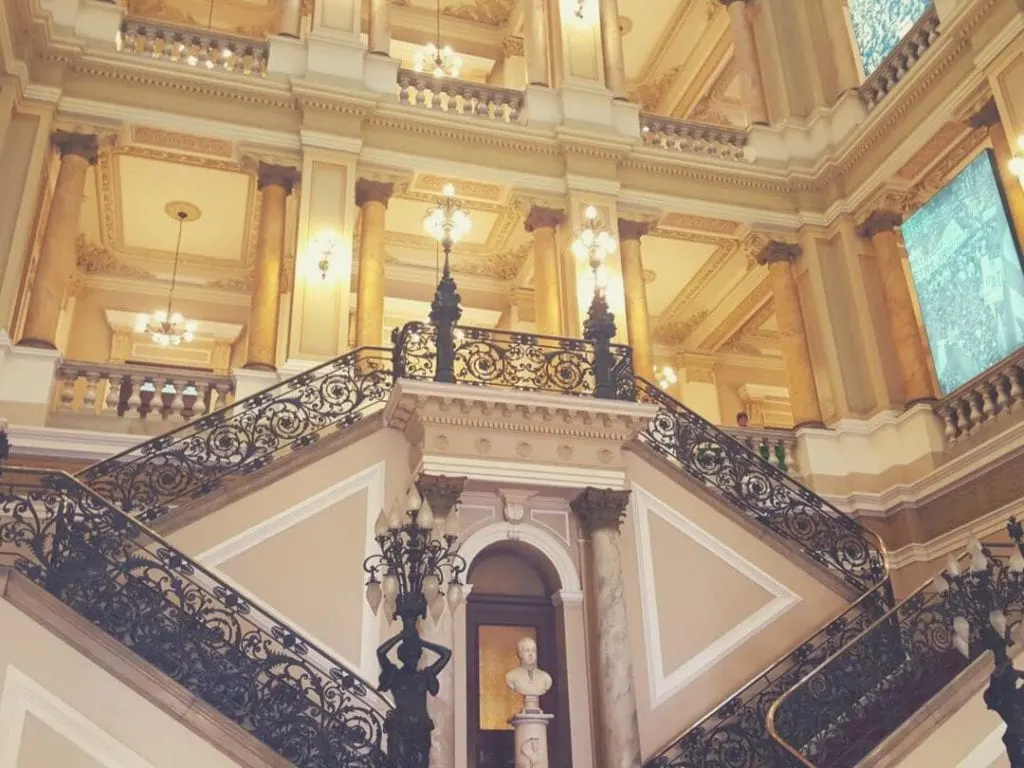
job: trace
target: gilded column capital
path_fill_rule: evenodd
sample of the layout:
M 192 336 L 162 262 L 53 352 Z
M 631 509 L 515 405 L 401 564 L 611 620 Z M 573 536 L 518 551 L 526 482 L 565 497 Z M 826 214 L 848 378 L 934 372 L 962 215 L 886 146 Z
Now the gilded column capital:
M 360 178 L 356 183 L 355 189 L 356 205 L 361 208 L 368 202 L 382 202 L 386 207 L 394 192 L 394 183 L 380 181 L 364 178 Z
M 80 157 L 92 164 L 97 162 L 99 149 L 97 136 L 93 134 L 82 134 L 58 130 L 53 133 L 51 139 L 53 146 L 59 150 L 61 157 L 72 155 Z
M 888 210 L 875 210 L 870 214 L 858 228 L 858 234 L 862 237 L 869 239 L 880 233 L 893 231 L 900 227 L 903 222 L 903 216 L 899 212 Z
M 526 231 L 530 234 L 539 228 L 556 228 L 564 222 L 565 216 L 565 212 L 562 210 L 536 206 L 532 206 L 527 215 L 524 226 Z
M 570 502 L 570 508 L 579 519 L 585 532 L 589 534 L 602 529 L 611 529 L 618 531 L 625 516 L 625 509 L 630 497 L 630 490 L 601 489 L 588 487 Z
M 257 189 L 261 190 L 268 186 L 279 186 L 283 188 L 286 194 L 290 194 L 300 178 L 300 172 L 294 167 L 270 164 L 261 161 L 258 166 Z
M 634 220 L 618 218 L 618 231 L 620 240 L 639 240 L 651 230 L 651 223 L 647 221 Z
M 517 56 L 521 57 L 525 55 L 524 37 L 512 35 L 504 38 L 502 42 L 503 48 L 503 52 L 506 57 Z
M 417 479 L 415 484 L 421 496 L 427 501 L 436 517 L 446 517 L 455 506 L 463 492 L 467 477 L 448 477 L 444 475 L 428 475 L 424 474 Z
M 757 263 L 761 265 L 768 265 L 781 262 L 792 263 L 800 256 L 802 251 L 800 246 L 796 244 L 772 240 L 757 254 L 756 259 Z

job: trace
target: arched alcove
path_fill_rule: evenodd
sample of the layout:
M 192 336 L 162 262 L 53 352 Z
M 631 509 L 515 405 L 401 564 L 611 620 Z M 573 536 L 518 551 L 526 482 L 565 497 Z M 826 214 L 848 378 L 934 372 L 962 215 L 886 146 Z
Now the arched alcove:
M 552 675 L 552 689 L 540 700 L 543 711 L 556 715 L 549 728 L 550 765 L 571 765 L 569 742 L 570 730 L 565 663 L 559 652 L 559 624 L 552 598 L 563 586 L 557 570 L 550 560 L 536 548 L 522 542 L 502 541 L 485 546 L 471 561 L 468 581 L 474 586 L 466 605 L 468 768 L 503 768 L 514 765 L 512 732 L 507 720 L 521 707 L 521 698 L 507 689 L 504 679 L 506 673 L 518 665 L 516 645 L 523 636 L 534 637 L 538 647 L 538 666 Z

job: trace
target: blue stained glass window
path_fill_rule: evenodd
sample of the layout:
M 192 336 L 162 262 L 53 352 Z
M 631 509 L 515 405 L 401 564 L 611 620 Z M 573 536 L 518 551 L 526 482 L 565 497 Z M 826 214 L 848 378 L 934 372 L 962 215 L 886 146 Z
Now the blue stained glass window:
M 909 264 L 941 389 L 944 395 L 991 367 L 1024 344 L 1024 275 L 1020 254 L 997 179 L 990 150 L 980 155 L 903 224 L 902 231 L 909 258 Z
M 848 0 L 853 32 L 860 54 L 865 74 L 870 75 L 896 46 L 905 35 L 932 4 L 932 0 Z

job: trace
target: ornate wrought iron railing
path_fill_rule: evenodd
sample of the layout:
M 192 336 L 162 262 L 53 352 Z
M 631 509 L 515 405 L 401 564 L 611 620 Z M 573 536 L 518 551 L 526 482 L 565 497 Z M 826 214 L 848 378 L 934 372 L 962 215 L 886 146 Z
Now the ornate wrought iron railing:
M 866 630 L 810 672 L 770 708 L 766 724 L 772 736 L 801 766 L 855 766 L 965 669 L 969 663 L 986 651 L 983 643 L 971 643 L 969 660 L 960 655 L 953 645 L 953 613 L 947 604 L 947 598 L 929 582 L 881 617 Z M 1018 596 L 1006 614 L 1011 623 L 1020 619 L 1024 596 Z M 994 556 L 1010 549 L 1002 545 L 988 545 Z
M 887 578 L 885 547 L 876 535 L 731 437 L 648 382 L 639 379 L 637 386 L 638 400 L 660 405 L 660 411 L 641 435 L 642 441 L 747 516 L 794 545 L 819 564 L 859 591 L 866 592 Z
M 597 393 L 597 373 L 595 367 L 595 345 L 592 341 L 462 326 L 455 329 L 455 382 L 461 384 L 594 397 Z M 435 377 L 437 361 L 436 328 L 428 323 L 412 322 L 395 331 L 393 338 L 395 358 L 394 367 L 396 378 L 423 379 L 431 380 Z M 628 346 L 612 344 L 612 376 L 615 399 L 633 401 L 635 397 L 631 350 Z
M 771 740 L 765 726 L 765 716 L 772 703 L 816 667 L 873 624 L 892 604 L 884 547 L 877 536 L 857 524 L 738 441 L 689 410 L 649 382 L 637 380 L 637 400 L 661 406 L 658 413 L 640 437 L 641 441 L 757 523 L 762 524 L 862 593 L 854 603 L 789 654 L 768 668 L 646 763 L 647 768 L 770 768 L 793 764 L 787 752 Z
M 252 604 L 225 583 L 67 474 L 7 467 L 0 479 L 0 565 L 16 569 L 84 618 L 223 714 L 290 762 L 303 768 L 384 768 L 383 725 L 390 704 L 355 673 L 294 632 L 277 617 Z
M 392 389 L 391 350 L 367 347 L 360 348 L 131 449 L 89 467 L 76 475 L 84 484 L 123 511 L 149 524 L 178 506 L 235 483 L 291 453 L 317 443 L 326 434 L 353 425 L 383 405 Z

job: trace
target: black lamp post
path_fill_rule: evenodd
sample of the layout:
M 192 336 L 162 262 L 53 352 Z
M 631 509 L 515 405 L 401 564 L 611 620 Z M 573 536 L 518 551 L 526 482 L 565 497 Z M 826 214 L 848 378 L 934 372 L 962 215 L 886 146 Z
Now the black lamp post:
M 430 319 L 437 329 L 437 357 L 434 381 L 455 383 L 454 363 L 455 359 L 455 327 L 461 316 L 460 297 L 450 269 L 450 255 L 452 247 L 469 231 L 471 224 L 468 212 L 455 197 L 454 185 L 446 184 L 441 198 L 428 212 L 424 224 L 425 229 L 436 238 L 444 252 L 443 272 L 431 305 Z
M 595 397 L 613 400 L 616 396 L 614 379 L 612 374 L 613 362 L 610 344 L 616 333 L 614 316 L 609 307 L 602 282 L 604 261 L 614 252 L 616 245 L 614 237 L 604 229 L 598 218 L 597 209 L 590 205 L 586 210 L 584 224 L 571 245 L 574 254 L 588 264 L 594 275 L 594 293 L 583 328 L 583 338 L 594 343 Z
M 1024 592 L 1024 527 L 1013 517 L 1007 523 L 1007 531 L 1014 544 L 1014 550 L 1008 563 L 994 557 L 991 550 L 974 539 L 968 545 L 971 561 L 967 571 L 961 569 L 956 559 L 951 556 L 945 572 L 935 578 L 935 587 L 946 595 L 946 604 L 953 618 L 954 646 L 969 659 L 971 642 L 980 643 L 981 651 L 992 651 L 996 661 L 984 697 L 987 707 L 1001 716 L 1007 726 L 1003 738 L 1012 768 L 1024 768 L 1024 690 L 1017 685 L 1024 677 L 1024 673 L 1015 669 L 1008 651 L 1013 642 L 1010 636 L 1021 622 L 1008 620 L 1007 613 L 1011 608 L 1020 611 Z
M 385 726 L 388 737 L 388 757 L 393 768 L 428 768 L 432 725 L 427 709 L 427 694 L 437 695 L 439 689 L 438 676 L 451 659 L 451 649 L 421 639 L 417 623 L 430 613 L 436 621 L 443 612 L 445 603 L 455 612 L 463 599 L 462 575 L 467 565 L 458 552 L 457 515 L 454 511 L 444 520 L 444 531 L 437 530 L 429 502 L 422 499 L 414 486 L 404 501 L 395 506 L 387 517 L 382 510 L 375 526 L 375 537 L 381 552 L 365 559 L 364 569 L 368 574 L 366 598 L 375 615 L 383 603 L 388 620 L 401 619 L 401 631 L 378 648 L 377 654 L 381 669 L 379 689 L 393 694 L 395 706 L 386 717 Z M 425 667 L 420 664 L 425 649 L 436 657 Z M 396 646 L 397 665 L 388 656 Z

